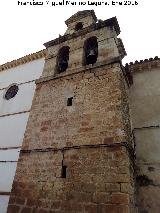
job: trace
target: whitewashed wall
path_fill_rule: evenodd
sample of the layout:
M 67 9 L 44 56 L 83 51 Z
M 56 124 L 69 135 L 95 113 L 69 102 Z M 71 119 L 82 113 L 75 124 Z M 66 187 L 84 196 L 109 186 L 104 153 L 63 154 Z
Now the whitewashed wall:
M 17 160 L 19 156 L 20 148 L 16 149 L 9 150 L 11 149 L 4 150 L 0 150 L 0 160 L 1 162 L 5 161 L 12 162 L 17 161 Z M 0 187 L 1 189 L 1 185 Z
M 19 89 L 17 94 L 14 98 L 7 100 L 4 97 L 5 91 L 6 93 L 6 89 L 4 89 L 0 90 L 0 116 L 10 114 L 19 113 L 17 112 L 22 112 L 30 110 L 34 93 L 35 89 L 35 82 L 29 82 L 31 83 L 27 83 L 19 85 L 18 84 Z
M 41 59 L 40 59 L 21 65 L 18 66 L 4 71 L 2 72 L 0 72 L 0 89 L 7 87 L 11 84 L 14 83 L 22 83 L 34 80 L 39 78 L 43 70 L 44 62 L 44 58 L 43 58 Z
M 1 213 L 5 213 L 8 205 L 9 197 L 10 196 L 1 196 L 0 194 L 0 211 Z
M 6 213 L 8 204 L 9 197 L 9 193 L 11 192 L 12 185 L 16 170 L 16 167 L 20 151 L 20 148 L 22 144 L 26 126 L 35 90 L 35 80 L 41 76 L 43 70 L 44 62 L 44 58 L 43 58 L 6 70 L 0 72 L 0 213 Z M 10 85 L 16 83 L 19 88 L 17 95 L 11 99 L 7 101 L 4 97 L 5 93 Z
M 134 131 L 134 135 L 136 146 L 136 168 L 137 180 L 141 178 L 141 183 L 137 189 L 137 203 L 139 207 L 139 212 L 158 213 L 160 212 L 160 149 L 160 67 L 154 68 L 151 66 L 147 66 L 143 71 L 133 73 L 133 84 L 130 88 L 130 103 L 132 123 Z M 148 180 L 148 182 L 145 186 L 145 180 Z
M 3 192 L 10 192 L 12 187 L 12 182 L 15 174 L 16 168 L 17 163 L 6 162 L 5 164 L 4 162 L 0 164 L 0 171 L 1 175 L 0 182 L 0 191 Z
M 4 117 L 0 117 L 0 148 L 13 147 L 17 147 L 21 146 L 25 130 L 27 121 L 28 120 L 29 112 L 27 113 L 25 113 L 8 116 Z

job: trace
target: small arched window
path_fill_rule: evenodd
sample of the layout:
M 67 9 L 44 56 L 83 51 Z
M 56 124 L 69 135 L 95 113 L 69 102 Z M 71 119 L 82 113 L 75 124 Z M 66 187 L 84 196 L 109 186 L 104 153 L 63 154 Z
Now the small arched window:
M 96 63 L 98 55 L 98 45 L 97 38 L 95 37 L 91 37 L 87 39 L 84 44 L 84 65 L 87 65 Z
M 69 49 L 71 49 L 67 46 L 63 46 L 65 47 L 62 47 L 59 51 L 57 59 L 57 72 L 60 73 L 64 72 L 68 68 L 69 54 Z

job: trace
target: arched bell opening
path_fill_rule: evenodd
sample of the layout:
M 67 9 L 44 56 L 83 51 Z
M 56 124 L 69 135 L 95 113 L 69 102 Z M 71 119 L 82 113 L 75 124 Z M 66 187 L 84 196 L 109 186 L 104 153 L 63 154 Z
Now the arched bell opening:
M 78 22 L 75 26 L 75 30 L 78 31 L 82 29 L 83 27 L 83 23 L 82 22 Z
M 67 46 L 63 46 L 65 47 L 62 47 L 59 51 L 57 59 L 57 73 L 61 73 L 66 71 L 68 67 L 69 55 L 69 49 L 71 49 Z
M 84 44 L 84 65 L 87 65 L 96 63 L 98 56 L 98 45 L 97 38 L 95 37 L 91 37 L 87 39 Z

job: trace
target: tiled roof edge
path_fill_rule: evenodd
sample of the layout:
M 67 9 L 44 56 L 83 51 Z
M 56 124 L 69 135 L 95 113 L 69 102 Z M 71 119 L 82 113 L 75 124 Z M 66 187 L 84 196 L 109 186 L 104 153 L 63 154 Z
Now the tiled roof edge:
M 46 56 L 46 49 L 42 49 L 44 50 L 41 50 L 37 52 L 24 56 L 18 59 L 16 59 L 10 62 L 8 62 L 4 64 L 0 65 L 0 71 L 4 71 L 4 70 L 8 69 L 24 64 L 29 62 L 32 61 L 42 58 Z

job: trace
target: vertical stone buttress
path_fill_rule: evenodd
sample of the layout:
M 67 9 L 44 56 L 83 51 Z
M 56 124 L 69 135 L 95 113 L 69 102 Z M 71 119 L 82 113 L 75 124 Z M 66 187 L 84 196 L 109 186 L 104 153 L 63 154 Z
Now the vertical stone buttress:
M 133 157 L 127 92 L 129 83 L 128 75 L 124 71 L 121 65 L 121 60 L 125 53 L 121 40 L 117 39 L 120 29 L 116 18 L 112 18 L 104 21 L 97 22 L 94 11 L 83 11 L 77 13 L 66 21 L 68 27 L 65 35 L 58 38 L 45 44 L 47 52 L 43 74 L 37 82 L 36 90 L 21 151 L 8 208 L 8 213 L 52 212 L 61 213 L 126 213 L 133 212 L 134 203 L 133 166 Z M 91 51 L 91 56 L 98 56 L 96 61 L 92 64 L 86 64 L 85 43 L 90 37 L 93 43 L 97 41 L 95 52 Z M 63 64 L 62 69 L 58 67 Z

